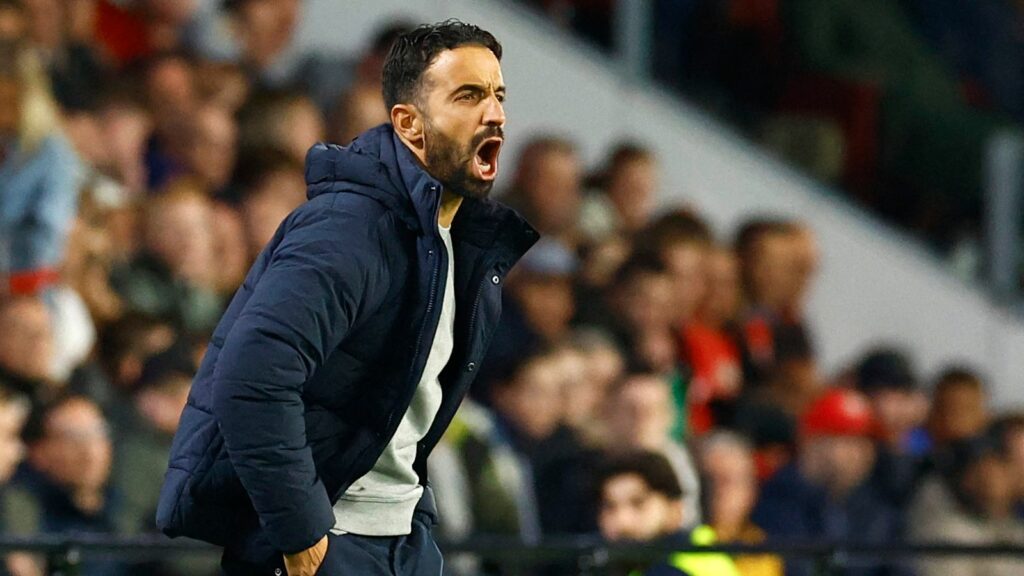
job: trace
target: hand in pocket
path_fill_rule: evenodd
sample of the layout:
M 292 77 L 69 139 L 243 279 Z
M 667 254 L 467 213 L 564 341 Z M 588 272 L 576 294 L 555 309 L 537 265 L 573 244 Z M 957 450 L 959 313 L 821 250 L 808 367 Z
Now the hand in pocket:
M 285 569 L 287 576 L 314 576 L 326 557 L 328 546 L 328 537 L 326 534 L 322 539 L 311 547 L 304 551 L 293 554 L 284 554 Z

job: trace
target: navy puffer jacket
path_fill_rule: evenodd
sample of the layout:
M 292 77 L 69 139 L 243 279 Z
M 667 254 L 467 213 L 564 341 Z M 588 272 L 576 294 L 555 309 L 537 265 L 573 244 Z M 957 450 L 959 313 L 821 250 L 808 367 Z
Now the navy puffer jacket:
M 286 219 L 254 265 L 215 330 L 180 419 L 158 508 L 158 525 L 170 536 L 186 535 L 227 547 L 237 557 L 259 562 L 278 554 L 300 551 L 317 542 L 334 524 L 332 505 L 353 481 L 369 471 L 389 442 L 408 407 L 423 370 L 438 322 L 448 258 L 436 225 L 442 187 L 423 168 L 387 124 L 364 133 L 349 147 L 319 144 L 308 152 L 306 171 L 309 200 Z M 420 445 L 415 466 L 425 482 L 425 459 L 443 433 L 474 377 L 499 319 L 503 278 L 538 235 L 517 213 L 490 200 L 465 200 L 453 224 L 456 308 L 454 352 L 440 378 L 444 399 L 432 427 Z

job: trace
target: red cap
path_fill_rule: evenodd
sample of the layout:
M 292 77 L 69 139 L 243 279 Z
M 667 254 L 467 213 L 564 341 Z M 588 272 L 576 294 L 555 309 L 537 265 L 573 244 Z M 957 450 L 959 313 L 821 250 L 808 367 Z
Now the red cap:
M 834 436 L 871 436 L 875 431 L 875 422 L 870 405 L 865 396 L 854 390 L 843 388 L 834 388 L 826 392 L 816 399 L 806 411 L 802 419 L 802 433 L 807 436 L 829 435 Z

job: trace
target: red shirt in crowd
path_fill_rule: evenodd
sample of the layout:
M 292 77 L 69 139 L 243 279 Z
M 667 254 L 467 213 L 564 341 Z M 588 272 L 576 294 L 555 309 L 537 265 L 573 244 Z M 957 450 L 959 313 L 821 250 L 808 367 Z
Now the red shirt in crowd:
M 688 392 L 689 424 L 692 432 L 699 435 L 708 431 L 714 426 L 713 417 L 709 405 L 712 400 L 733 398 L 740 392 L 742 376 L 741 359 L 739 347 L 725 331 L 697 323 L 691 323 L 683 328 L 682 353 L 692 371 L 692 377 Z

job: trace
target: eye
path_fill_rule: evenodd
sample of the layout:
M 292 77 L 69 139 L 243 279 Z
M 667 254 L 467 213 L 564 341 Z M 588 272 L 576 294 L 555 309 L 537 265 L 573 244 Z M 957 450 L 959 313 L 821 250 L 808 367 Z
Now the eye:
M 499 102 L 500 103 L 504 103 L 506 99 L 506 97 L 504 93 L 500 93 L 496 95 L 496 97 Z
M 457 101 L 473 101 L 476 97 L 474 93 L 470 92 L 464 92 L 457 97 Z

